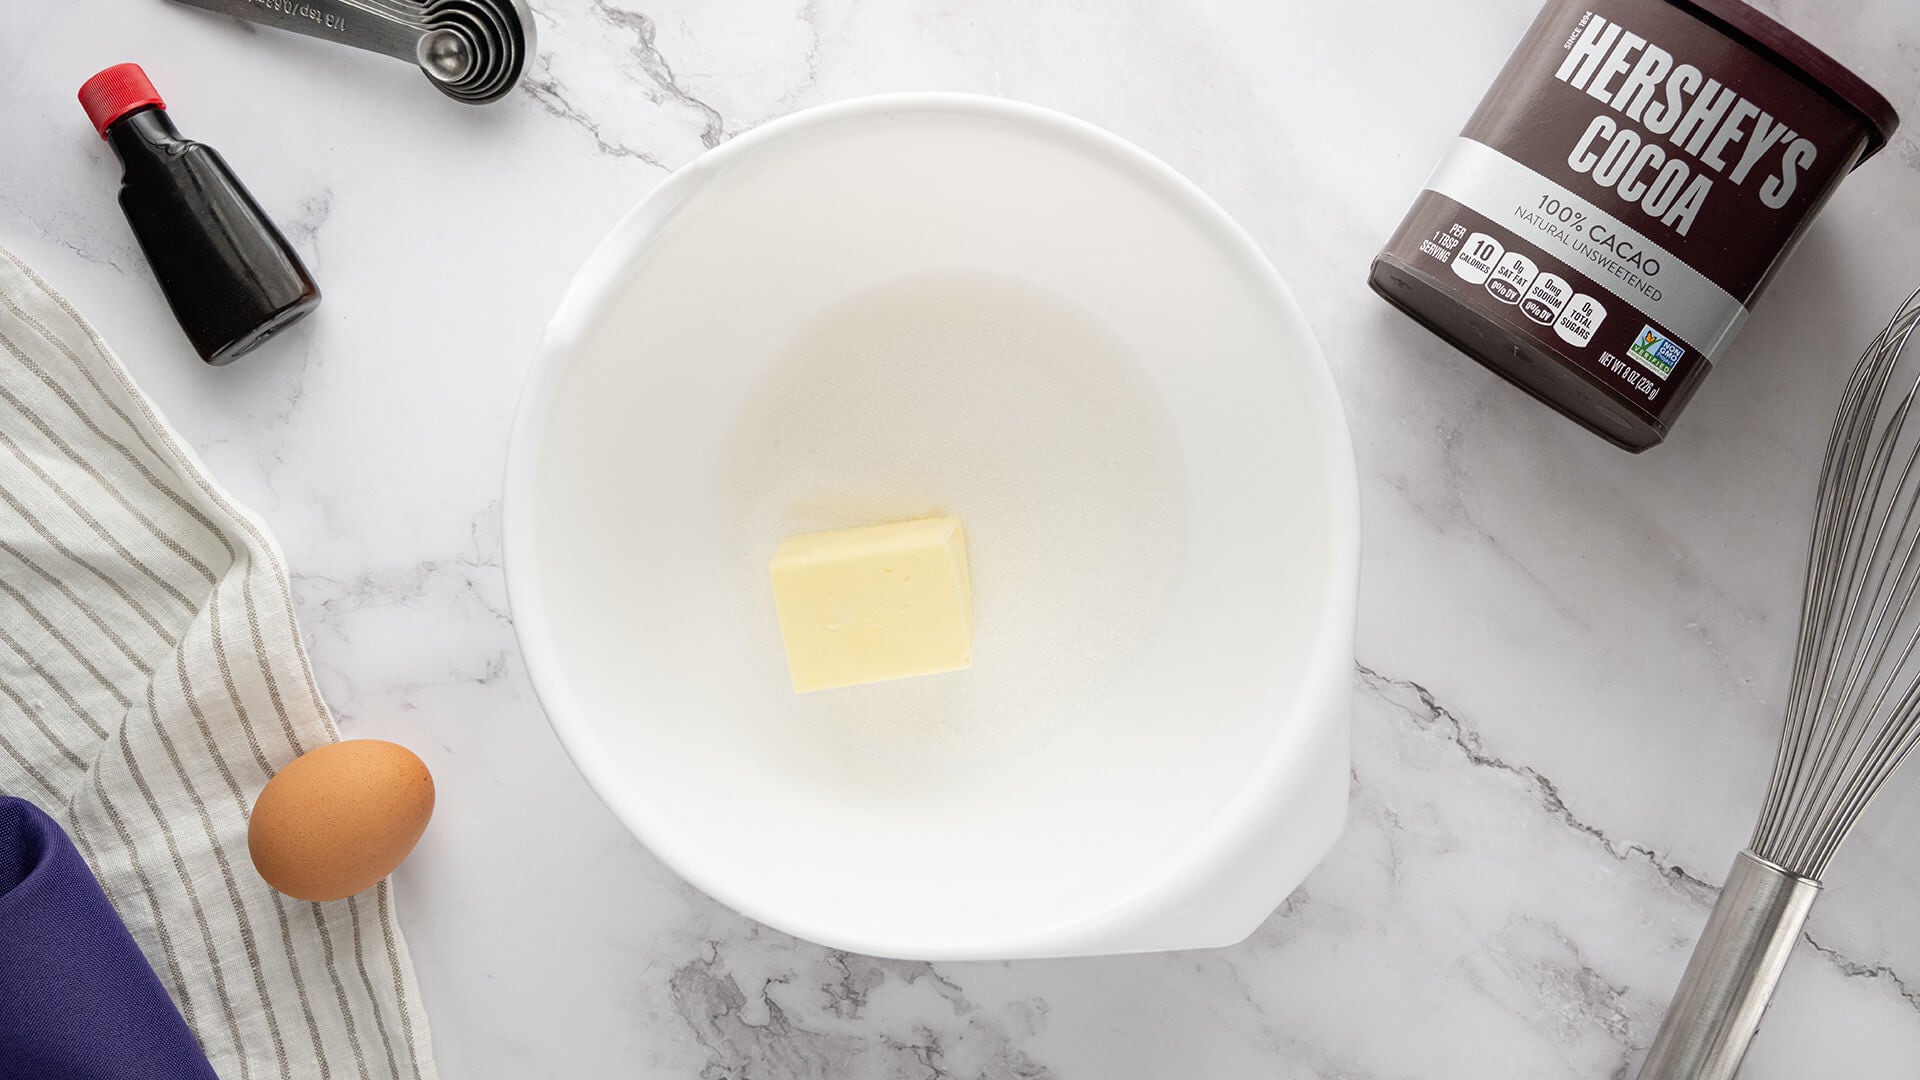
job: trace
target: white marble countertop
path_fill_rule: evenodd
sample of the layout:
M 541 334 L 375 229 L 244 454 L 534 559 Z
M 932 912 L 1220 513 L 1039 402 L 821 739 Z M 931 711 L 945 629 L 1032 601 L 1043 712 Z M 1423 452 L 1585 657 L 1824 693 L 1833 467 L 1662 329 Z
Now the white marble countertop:
M 1364 288 L 1364 269 L 1538 7 L 1535 1 L 1127 4 L 818 0 L 537 0 L 540 49 L 522 90 L 481 110 L 448 103 L 403 65 L 153 1 L 101 6 L 0 2 L 0 239 L 72 296 L 229 487 L 270 522 L 288 553 L 314 659 L 345 729 L 413 745 L 439 778 L 441 811 L 398 886 L 448 1078 L 1337 1077 L 1621 1077 L 1648 1042 L 1720 880 L 1758 810 L 1785 688 L 1812 480 L 1845 368 L 1920 271 L 1920 138 L 1911 133 L 1844 185 L 1667 446 L 1638 458 L 1611 449 L 1521 396 L 1392 311 Z M 509 420 L 530 354 L 572 269 L 634 200 L 705 147 L 799 107 L 872 91 L 954 88 L 1018 97 L 1077 114 L 1138 142 L 1194 179 L 1245 224 L 1293 282 L 1333 363 L 1357 442 L 1365 521 L 1351 826 L 1329 859 L 1248 943 L 1224 951 L 1076 961 L 933 965 L 870 960 L 794 941 L 725 910 L 673 877 L 599 806 L 546 727 L 517 656 L 498 565 L 498 491 Z M 303 327 L 228 370 L 202 368 L 173 324 L 113 200 L 118 171 L 72 98 L 93 70 L 130 58 L 148 67 L 184 131 L 221 149 L 311 262 L 328 299 Z M 1920 1045 L 1920 772 L 1874 809 L 1836 866 L 1745 1075 L 1755 1078 L 1912 1076 Z M 1920 10 L 1904 0 L 1762 2 L 1855 67 L 1920 125 Z

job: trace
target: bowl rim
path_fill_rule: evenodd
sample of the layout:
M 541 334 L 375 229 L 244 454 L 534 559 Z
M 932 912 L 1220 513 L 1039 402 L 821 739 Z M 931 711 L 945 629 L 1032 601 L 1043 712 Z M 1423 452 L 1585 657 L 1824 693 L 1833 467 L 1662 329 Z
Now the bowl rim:
M 502 567 L 515 636 L 536 698 L 566 754 L 604 805 L 657 858 L 702 892 L 752 919 L 816 943 L 871 955 L 936 959 L 1040 955 L 1094 929 L 1150 916 L 1209 876 L 1225 872 L 1266 823 L 1261 804 L 1274 801 L 1274 778 L 1287 765 L 1286 739 L 1275 735 L 1240 787 L 1179 850 L 1144 870 L 1131 887 L 1052 921 L 1037 920 L 931 941 L 790 917 L 701 850 L 699 841 L 680 830 L 619 770 L 573 695 L 559 658 L 544 598 L 538 586 L 533 502 L 538 460 L 562 363 L 604 309 L 616 299 L 635 257 L 693 194 L 736 160 L 767 144 L 852 119 L 910 112 L 971 115 L 1022 124 L 1096 153 L 1103 161 L 1160 189 L 1238 260 L 1281 317 L 1298 328 L 1309 350 L 1301 365 L 1309 415 L 1316 419 L 1329 490 L 1330 558 L 1322 626 L 1293 691 L 1273 703 L 1284 710 L 1334 691 L 1325 681 L 1350 679 L 1358 577 L 1359 527 L 1357 468 L 1345 414 L 1320 343 L 1288 286 L 1255 240 L 1197 185 L 1145 149 L 1103 128 L 1052 109 L 1004 98 L 962 92 L 920 91 L 870 95 L 809 107 L 752 129 L 702 153 L 645 194 L 602 239 L 564 290 L 524 379 L 510 434 L 502 498 Z

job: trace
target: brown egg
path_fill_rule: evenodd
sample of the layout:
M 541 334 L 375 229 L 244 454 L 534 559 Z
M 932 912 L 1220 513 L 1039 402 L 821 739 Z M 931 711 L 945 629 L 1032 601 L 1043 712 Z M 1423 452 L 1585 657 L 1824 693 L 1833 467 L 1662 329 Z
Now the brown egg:
M 424 763 L 406 748 L 382 740 L 360 739 L 326 745 L 307 752 L 280 770 L 265 786 L 254 806 L 248 829 L 249 852 L 259 873 L 273 888 L 300 900 L 329 901 L 354 895 L 376 884 L 406 859 L 425 829 L 436 801 L 433 781 Z

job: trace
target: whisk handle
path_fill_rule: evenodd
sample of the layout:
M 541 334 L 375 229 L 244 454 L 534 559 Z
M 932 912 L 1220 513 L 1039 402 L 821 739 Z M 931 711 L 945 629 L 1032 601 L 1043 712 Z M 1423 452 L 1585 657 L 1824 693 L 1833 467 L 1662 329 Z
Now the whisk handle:
M 1792 873 L 1745 850 L 1736 859 L 1638 1077 L 1642 1080 L 1731 1080 L 1736 1075 L 1821 886 L 1817 881 Z

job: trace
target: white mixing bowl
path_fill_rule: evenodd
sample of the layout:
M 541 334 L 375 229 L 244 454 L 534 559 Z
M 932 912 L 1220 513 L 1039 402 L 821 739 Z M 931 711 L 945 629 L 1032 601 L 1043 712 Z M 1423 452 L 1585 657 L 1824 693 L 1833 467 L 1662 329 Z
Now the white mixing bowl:
M 1225 945 L 1249 935 L 1331 847 L 1345 820 L 1358 525 L 1352 449 L 1328 370 L 1299 307 L 1250 238 L 1194 186 L 1131 143 L 1060 114 L 989 98 L 904 94 L 815 108 L 739 136 L 682 169 L 641 202 L 585 264 L 554 317 L 518 413 L 505 489 L 506 572 L 517 630 L 532 681 L 565 748 L 608 807 L 663 861 L 712 896 L 784 932 L 862 953 L 928 959 L 1079 955 Z M 767 582 L 719 556 L 714 521 L 722 461 L 749 400 L 786 342 L 844 298 L 911 275 L 954 269 L 989 271 L 1063 297 L 1127 346 L 1164 411 L 1184 478 L 1183 549 L 1155 634 L 1079 721 L 1016 754 L 899 760 L 807 745 L 764 683 L 779 661 L 743 656 L 728 613 L 759 601 Z

